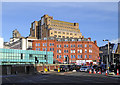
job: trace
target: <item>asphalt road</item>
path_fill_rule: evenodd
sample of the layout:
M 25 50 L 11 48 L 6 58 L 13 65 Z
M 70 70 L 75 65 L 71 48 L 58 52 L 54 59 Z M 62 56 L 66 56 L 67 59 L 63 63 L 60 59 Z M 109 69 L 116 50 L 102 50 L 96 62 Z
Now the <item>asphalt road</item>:
M 10 75 L 2 76 L 2 82 L 3 84 L 16 83 L 30 83 L 28 84 L 33 83 L 87 83 L 85 84 L 90 83 L 120 83 L 120 78 L 116 78 L 110 77 L 103 75 L 96 74 L 92 74 L 81 72 L 76 72 L 74 73 L 70 72 L 66 73 L 62 72 L 63 73 L 58 73 L 52 72 L 54 73 L 50 73 L 36 74 L 28 74 L 14 75 Z

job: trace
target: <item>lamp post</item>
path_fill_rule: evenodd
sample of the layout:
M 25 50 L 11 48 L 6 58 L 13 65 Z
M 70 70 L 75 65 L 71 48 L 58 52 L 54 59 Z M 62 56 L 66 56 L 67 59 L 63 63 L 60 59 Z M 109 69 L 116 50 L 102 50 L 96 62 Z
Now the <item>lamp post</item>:
M 102 41 L 108 41 L 108 52 L 107 63 L 107 70 L 109 66 L 108 66 L 110 63 L 110 54 L 109 49 L 110 51 L 109 46 L 109 41 L 110 40 L 106 39 Z M 109 60 L 108 62 L 108 58 L 109 56 Z
M 48 59 L 47 50 L 47 44 L 48 34 L 48 30 L 46 26 L 46 64 L 48 64 L 47 59 Z

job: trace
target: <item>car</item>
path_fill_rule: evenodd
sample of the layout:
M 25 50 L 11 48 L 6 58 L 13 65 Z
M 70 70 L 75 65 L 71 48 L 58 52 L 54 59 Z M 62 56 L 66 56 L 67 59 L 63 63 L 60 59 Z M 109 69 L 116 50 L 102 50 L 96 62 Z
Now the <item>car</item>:
M 69 69 L 68 65 L 60 65 L 60 72 L 65 72 L 69 71 Z
M 81 65 L 76 65 L 76 69 L 75 67 L 76 71 L 80 71 L 79 70 L 81 67 Z
M 80 72 L 89 72 L 90 67 L 88 66 L 83 66 L 80 68 Z
M 115 75 L 114 69 L 112 69 L 108 71 L 108 74 L 111 75 Z

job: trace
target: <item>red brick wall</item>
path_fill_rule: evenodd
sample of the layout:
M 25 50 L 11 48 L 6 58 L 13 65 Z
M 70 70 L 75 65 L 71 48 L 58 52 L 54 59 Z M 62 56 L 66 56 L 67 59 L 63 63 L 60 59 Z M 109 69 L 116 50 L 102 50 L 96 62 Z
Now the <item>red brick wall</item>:
M 49 52 L 50 50 L 50 48 L 54 48 L 54 51 L 52 51 L 54 55 L 53 58 L 57 60 L 59 61 L 63 61 L 62 62 L 66 59 L 64 59 L 64 55 L 68 55 L 69 57 L 69 61 L 71 61 L 71 55 L 75 55 L 75 58 L 72 58 L 72 61 L 79 60 L 84 60 L 86 54 L 88 58 L 85 60 L 95 60 L 99 61 L 98 56 L 99 58 L 99 48 L 96 44 L 96 41 L 95 43 L 92 41 L 62 41 L 48 40 L 47 43 L 47 48 Z M 43 43 L 46 43 L 46 40 L 34 40 L 32 44 L 33 47 L 31 48 L 34 50 L 36 50 L 36 48 L 40 48 L 40 51 L 43 51 L 43 48 L 46 48 L 46 46 L 43 46 Z M 82 49 L 82 53 L 78 53 L 77 50 L 80 49 Z M 71 53 L 71 49 L 76 49 L 75 50 L 75 53 Z M 64 44 L 68 44 L 68 48 L 64 48 Z M 82 55 L 82 59 L 78 59 L 78 55 Z M 82 48 L 79 47 L 78 49 L 78 45 L 78 44 L 82 44 Z M 59 58 L 57 59 L 57 55 L 61 55 L 61 59 Z M 50 46 L 49 47 L 50 43 L 54 43 L 54 46 Z M 58 50 L 61 49 L 61 53 L 57 53 L 57 50 Z M 71 48 L 71 44 L 76 46 L 75 47 L 76 48 L 72 47 L 74 48 Z M 36 43 L 40 43 L 40 46 L 36 46 Z M 68 53 L 64 53 L 64 50 L 68 50 Z M 89 53 L 89 49 L 93 50 L 92 51 L 92 53 Z M 58 45 L 61 45 L 61 48 L 58 47 L 57 49 L 57 44 Z M 92 45 L 92 48 L 89 48 L 89 45 Z M 89 55 L 92 55 L 92 58 L 89 58 Z M 85 49 L 87 49 L 87 53 L 85 53 Z M 85 47 L 85 44 L 87 44 L 87 47 Z

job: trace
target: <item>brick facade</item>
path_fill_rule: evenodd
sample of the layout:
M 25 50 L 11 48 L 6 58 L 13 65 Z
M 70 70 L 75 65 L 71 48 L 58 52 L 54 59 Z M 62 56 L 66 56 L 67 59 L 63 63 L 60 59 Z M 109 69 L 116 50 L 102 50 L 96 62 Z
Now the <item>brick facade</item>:
M 74 64 L 76 61 L 77 60 L 94 60 L 95 62 L 95 59 L 98 63 L 99 59 L 99 47 L 97 45 L 96 41 L 65 41 L 49 40 L 48 39 L 46 43 L 46 41 L 46 40 L 34 40 L 32 44 L 33 48 L 32 46 L 32 50 L 34 50 L 45 51 L 46 49 L 46 45 L 44 44 L 47 43 L 47 52 L 48 51 L 52 51 L 53 53 L 53 57 L 56 61 L 57 60 L 62 63 L 65 61 L 65 57 L 68 56 L 69 58 L 69 63 L 73 62 Z M 82 56 L 80 59 L 81 54 Z M 72 54 L 72 59 L 71 57 Z M 72 44 L 72 48 L 71 46 Z M 86 59 L 85 57 L 86 55 Z

